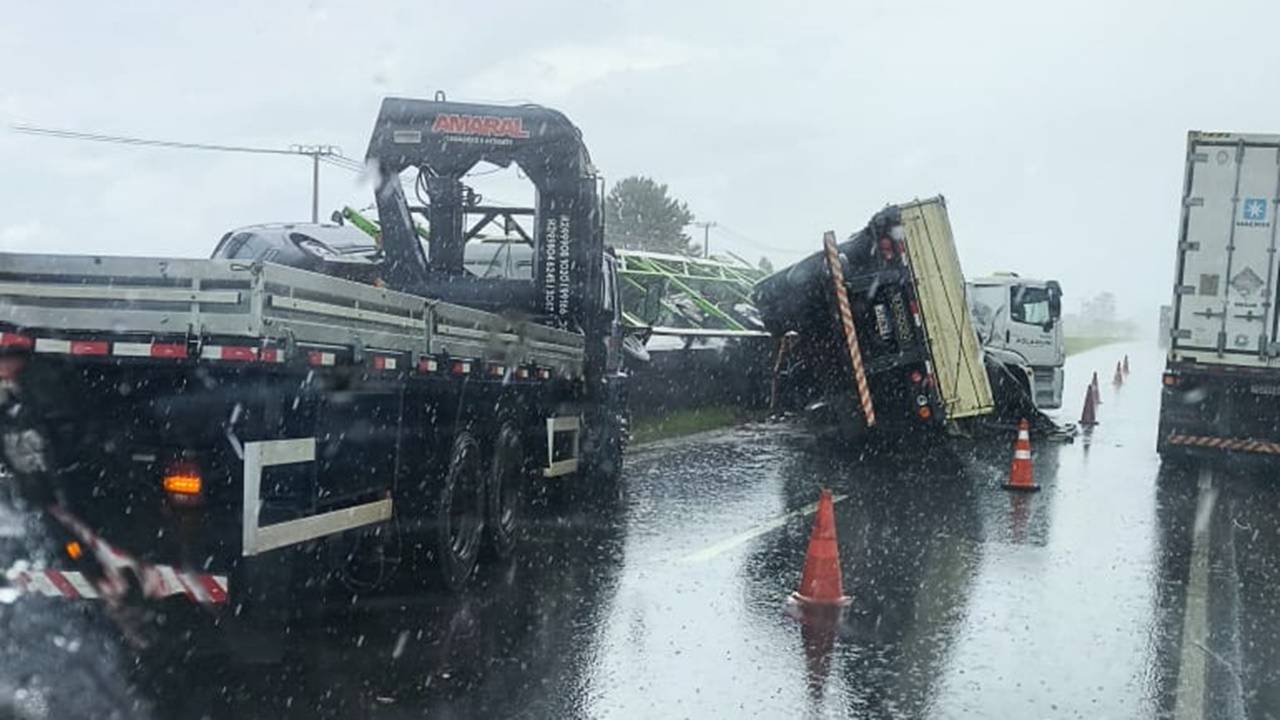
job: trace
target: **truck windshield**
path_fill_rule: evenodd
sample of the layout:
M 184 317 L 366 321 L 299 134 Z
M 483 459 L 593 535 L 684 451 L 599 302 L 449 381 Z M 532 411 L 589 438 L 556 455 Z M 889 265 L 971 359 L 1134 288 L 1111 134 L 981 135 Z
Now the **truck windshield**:
M 1011 290 L 1010 315 L 1014 321 L 1027 324 L 1042 325 L 1048 323 L 1055 318 L 1051 310 L 1050 293 L 1047 288 L 1039 287 L 1013 286 Z

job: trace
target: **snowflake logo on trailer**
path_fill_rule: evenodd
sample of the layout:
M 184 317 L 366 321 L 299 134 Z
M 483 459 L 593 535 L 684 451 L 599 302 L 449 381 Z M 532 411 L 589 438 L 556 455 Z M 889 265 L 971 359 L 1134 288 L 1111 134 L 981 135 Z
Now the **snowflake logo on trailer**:
M 1262 198 L 1246 198 L 1243 207 L 1243 218 L 1247 221 L 1256 221 L 1261 222 L 1266 220 L 1266 200 Z

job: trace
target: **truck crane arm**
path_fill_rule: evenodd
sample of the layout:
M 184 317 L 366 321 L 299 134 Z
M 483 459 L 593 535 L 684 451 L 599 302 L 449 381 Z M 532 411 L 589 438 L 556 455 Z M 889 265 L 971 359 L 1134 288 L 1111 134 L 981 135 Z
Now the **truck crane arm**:
M 557 111 L 535 105 L 501 106 L 446 102 L 439 97 L 433 101 L 389 97 L 383 101 L 365 159 L 376 169 L 375 190 L 386 263 L 384 277 L 390 288 L 445 299 L 491 292 L 498 304 L 512 296 L 512 287 L 467 277 L 464 270 L 465 216 L 475 199 L 460 179 L 482 160 L 504 168 L 515 163 L 536 186 L 533 282 L 523 300 L 510 303 L 559 326 L 588 330 L 602 303 L 600 282 L 603 247 L 603 227 L 597 176 L 578 128 Z M 424 253 L 400 181 L 400 172 L 416 167 L 428 201 L 429 239 Z

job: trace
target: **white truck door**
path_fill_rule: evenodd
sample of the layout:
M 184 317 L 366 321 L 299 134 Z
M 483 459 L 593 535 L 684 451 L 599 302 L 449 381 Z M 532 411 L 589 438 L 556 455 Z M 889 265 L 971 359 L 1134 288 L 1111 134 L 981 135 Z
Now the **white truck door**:
M 1183 216 L 1175 292 L 1174 353 L 1184 352 L 1208 361 L 1207 354 L 1245 364 L 1263 364 L 1275 339 L 1274 307 L 1276 222 L 1277 198 L 1280 194 L 1280 137 L 1192 133 L 1189 137 Z

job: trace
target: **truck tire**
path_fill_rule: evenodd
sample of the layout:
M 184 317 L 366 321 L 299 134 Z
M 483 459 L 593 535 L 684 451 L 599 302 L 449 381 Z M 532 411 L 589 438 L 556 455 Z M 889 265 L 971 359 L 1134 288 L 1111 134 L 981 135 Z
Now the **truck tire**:
M 624 413 L 605 418 L 599 433 L 591 437 L 584 445 L 584 470 L 576 480 L 581 489 L 594 501 L 607 507 L 622 502 L 625 489 L 621 474 L 629 431 L 629 419 Z
M 495 438 L 487 488 L 486 536 L 488 550 L 496 558 L 505 559 L 511 556 L 517 544 L 519 528 L 522 520 L 525 497 L 529 481 L 526 458 L 520 433 L 512 422 L 503 422 Z
M 473 433 L 465 429 L 459 431 L 454 438 L 448 467 L 439 493 L 436 511 L 436 556 L 442 582 L 450 590 L 456 592 L 462 589 L 475 569 L 483 533 L 485 506 L 485 487 L 480 446 Z

